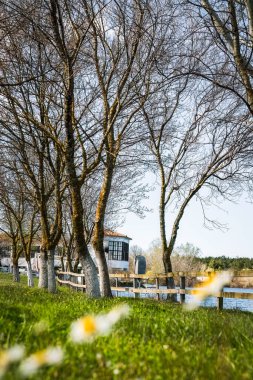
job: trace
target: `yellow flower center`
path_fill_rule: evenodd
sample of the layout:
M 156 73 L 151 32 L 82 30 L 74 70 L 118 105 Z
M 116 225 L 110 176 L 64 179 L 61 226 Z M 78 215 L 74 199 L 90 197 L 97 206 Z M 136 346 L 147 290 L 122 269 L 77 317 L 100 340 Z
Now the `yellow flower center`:
M 8 358 L 9 360 L 7 353 L 5 352 L 1 352 L 0 355 L 0 368 L 4 368 L 6 365 L 7 367 L 7 365 L 9 361 Z
M 82 318 L 82 324 L 84 332 L 91 335 L 95 333 L 96 331 L 96 325 L 94 317 L 90 316 L 89 316 Z
M 36 362 L 37 363 L 40 365 L 41 365 L 45 364 L 47 360 L 46 359 L 46 350 L 43 350 L 38 352 L 33 355 L 32 356 Z

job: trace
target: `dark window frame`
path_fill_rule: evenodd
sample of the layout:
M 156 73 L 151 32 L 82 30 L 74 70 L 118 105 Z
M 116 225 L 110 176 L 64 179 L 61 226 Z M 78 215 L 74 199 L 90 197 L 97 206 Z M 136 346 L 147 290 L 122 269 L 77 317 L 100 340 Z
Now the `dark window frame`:
M 109 260 L 124 261 L 128 261 L 129 255 L 129 244 L 125 242 L 113 240 L 112 240 L 108 242 L 108 258 Z

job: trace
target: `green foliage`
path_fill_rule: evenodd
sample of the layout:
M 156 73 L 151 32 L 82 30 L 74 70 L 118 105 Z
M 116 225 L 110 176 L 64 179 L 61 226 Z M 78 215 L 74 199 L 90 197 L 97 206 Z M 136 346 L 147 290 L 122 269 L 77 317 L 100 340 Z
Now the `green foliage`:
M 231 258 L 223 256 L 219 256 L 221 257 L 204 257 L 199 259 L 202 263 L 207 265 L 208 268 L 211 268 L 215 270 L 221 270 L 232 269 L 236 270 L 249 269 L 253 269 L 253 259 L 245 257 Z
M 65 380 L 98 379 L 102 380 L 117 379 L 123 380 L 140 379 L 146 380 L 181 379 L 251 379 L 253 375 L 252 361 L 253 357 L 253 320 L 251 314 L 235 311 L 219 311 L 203 308 L 190 313 L 185 312 L 180 305 L 148 300 L 126 299 L 133 310 L 129 318 L 121 321 L 110 336 L 100 338 L 91 344 L 73 345 L 68 338 L 69 325 L 72 321 L 87 313 L 98 313 L 107 311 L 117 304 L 121 303 L 122 299 L 108 299 L 94 300 L 88 299 L 81 293 L 72 291 L 66 288 L 60 288 L 57 294 L 53 295 L 39 289 L 30 289 L 25 286 L 25 279 L 20 285 L 12 284 L 10 275 L 0 274 L 0 344 L 2 348 L 7 348 L 17 343 L 25 344 L 28 354 L 52 345 L 61 345 L 65 352 L 65 359 L 62 365 L 43 369 L 33 378 L 47 380 L 58 379 Z M 7 380 L 18 379 L 16 369 L 12 368 L 6 376 Z M 38 333 L 35 327 L 39 321 L 43 321 L 44 328 Z

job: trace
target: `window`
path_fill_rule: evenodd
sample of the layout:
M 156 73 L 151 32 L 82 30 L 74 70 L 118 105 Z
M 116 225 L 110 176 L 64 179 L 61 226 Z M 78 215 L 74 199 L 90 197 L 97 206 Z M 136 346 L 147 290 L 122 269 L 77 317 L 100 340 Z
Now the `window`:
M 122 260 L 124 261 L 128 261 L 129 255 L 129 244 L 124 242 L 122 244 Z
M 129 247 L 128 243 L 123 242 L 119 241 L 109 241 L 108 250 L 108 258 L 109 260 L 128 261 Z

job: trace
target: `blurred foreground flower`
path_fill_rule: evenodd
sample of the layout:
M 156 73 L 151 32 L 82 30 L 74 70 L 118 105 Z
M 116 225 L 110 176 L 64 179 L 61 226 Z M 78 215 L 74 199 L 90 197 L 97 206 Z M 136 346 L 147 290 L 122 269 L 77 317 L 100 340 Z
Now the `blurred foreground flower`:
M 7 350 L 3 351 L 0 352 L 0 378 L 4 375 L 10 364 L 21 360 L 23 358 L 25 351 L 24 347 L 20 345 L 16 345 Z
M 103 335 L 107 335 L 111 330 L 114 324 L 115 324 L 123 317 L 128 315 L 130 310 L 128 305 L 124 304 L 113 309 L 108 313 L 95 316 L 91 315 L 88 315 L 77 320 L 77 321 L 73 322 L 71 326 L 70 337 L 73 342 L 80 343 L 86 341 L 91 341 L 98 336 Z
M 227 271 L 225 272 L 218 273 L 212 276 L 202 284 L 203 285 L 196 290 L 194 290 L 194 298 L 189 303 L 185 304 L 185 309 L 188 310 L 193 310 L 199 307 L 201 302 L 206 298 L 211 295 L 215 296 L 218 292 L 220 292 L 225 285 L 230 283 L 231 280 L 233 276 L 232 272 Z
M 33 354 L 22 362 L 20 366 L 20 373 L 24 376 L 29 376 L 33 374 L 41 367 L 45 365 L 59 364 L 62 361 L 63 357 L 63 352 L 61 348 L 59 347 L 48 347 L 47 349 L 40 351 L 37 352 Z

